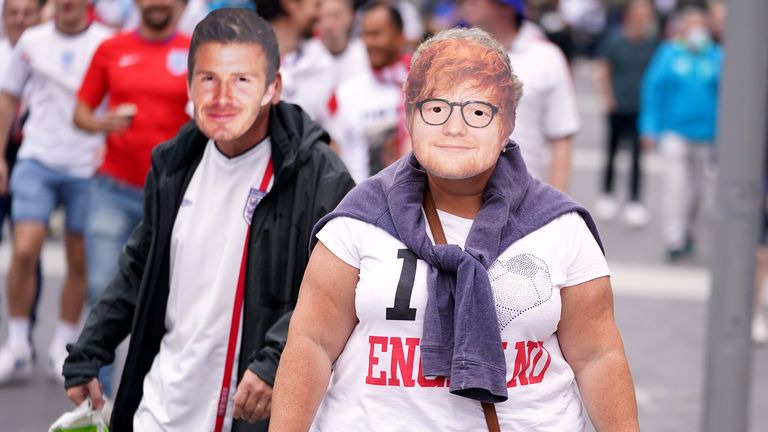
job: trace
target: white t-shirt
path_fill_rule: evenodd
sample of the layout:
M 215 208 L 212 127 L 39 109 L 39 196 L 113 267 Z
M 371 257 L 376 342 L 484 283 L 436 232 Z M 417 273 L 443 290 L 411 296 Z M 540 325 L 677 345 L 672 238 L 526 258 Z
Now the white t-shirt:
M 367 73 L 370 69 L 369 57 L 365 46 L 360 38 L 352 38 L 349 42 L 346 49 L 338 55 L 334 55 L 329 52 L 320 39 L 315 38 L 306 42 L 307 45 L 316 45 L 326 51 L 331 58 L 333 65 L 333 72 L 334 86 L 336 87 L 341 84 L 362 73 Z
M 14 49 L 2 83 L 2 89 L 18 97 L 24 93 L 31 113 L 23 128 L 24 138 L 18 157 L 22 159 L 32 158 L 55 170 L 77 177 L 90 177 L 98 164 L 97 152 L 104 142 L 104 135 L 88 133 L 76 128 L 73 122 L 76 94 L 94 53 L 99 44 L 111 35 L 111 30 L 97 23 L 91 24 L 87 30 L 75 35 L 66 35 L 57 30 L 52 21 L 25 30 Z
M 353 219 L 341 217 L 329 221 L 316 237 L 338 257 L 360 270 L 355 295 L 356 314 L 359 319 L 343 351 L 335 363 L 329 387 L 312 426 L 312 431 L 475 431 L 486 430 L 485 419 L 479 402 L 451 394 L 444 377 L 426 379 L 421 372 L 419 345 L 427 296 L 427 263 L 417 259 L 402 243 L 378 227 Z M 610 274 L 605 259 L 583 220 L 576 212 L 562 216 L 514 243 L 500 255 L 489 271 L 506 359 L 509 400 L 495 405 L 502 431 L 556 431 L 571 432 L 583 430 L 585 424 L 572 370 L 563 357 L 556 332 L 561 312 L 560 289 Z M 448 241 L 462 246 L 473 221 L 438 212 Z M 415 321 L 387 320 L 387 308 L 393 308 L 397 289 L 411 289 L 409 306 L 416 309 Z
M 210 141 L 185 193 L 173 227 L 170 257 L 170 288 L 165 317 L 166 332 L 162 339 L 160 349 L 143 383 L 143 397 L 134 418 L 134 431 L 210 431 L 214 427 L 224 371 L 237 284 L 246 235 L 251 217 L 261 195 L 259 188 L 271 155 L 270 141 L 266 139 L 245 154 L 229 159 Z M 231 430 L 233 399 L 236 388 L 240 335 L 234 358 L 224 430 Z
M 282 57 L 280 69 L 282 80 L 282 100 L 299 105 L 313 119 L 325 127 L 329 115 L 328 106 L 335 84 L 333 59 L 329 52 L 320 44 L 310 43 L 311 41 L 301 43 L 298 50 Z
M 0 41 L 0 79 L 3 79 L 6 73 L 6 69 L 10 60 L 12 52 L 12 47 L 8 38 L 4 37 Z
M 385 139 L 397 133 L 398 110 L 403 98 L 402 88 L 394 84 L 380 82 L 370 71 L 359 75 L 339 86 L 336 96 L 338 107 L 338 111 L 329 130 L 340 148 L 340 156 L 355 182 L 359 183 L 370 176 L 370 149 L 382 145 Z
M 579 131 L 580 127 L 572 78 L 565 58 L 559 49 L 551 43 L 537 37 L 535 31 L 521 31 L 513 42 L 509 55 L 513 70 L 523 85 L 523 94 L 516 111 L 516 126 L 511 136 L 520 146 L 523 157 L 529 171 L 535 177 L 543 181 L 548 181 L 550 152 L 549 141 L 575 134 Z

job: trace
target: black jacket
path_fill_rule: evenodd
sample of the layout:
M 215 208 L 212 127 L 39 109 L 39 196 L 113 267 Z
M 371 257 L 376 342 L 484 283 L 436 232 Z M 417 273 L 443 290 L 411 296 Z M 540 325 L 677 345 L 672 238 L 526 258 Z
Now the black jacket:
M 272 108 L 269 126 L 275 175 L 273 187 L 256 208 L 251 225 L 238 378 L 242 379 L 246 367 L 268 383 L 273 384 L 279 359 L 287 337 L 288 322 L 296 301 L 309 253 L 308 246 L 313 226 L 318 219 L 333 209 L 354 184 L 343 164 L 328 147 L 329 136 L 297 106 L 281 103 Z M 78 341 L 68 347 L 70 353 L 64 365 L 65 386 L 69 387 L 86 382 L 97 375 L 100 367 L 113 361 L 115 348 L 130 333 L 131 339 L 121 383 L 115 400 L 110 429 L 115 432 L 132 430 L 133 416 L 143 395 L 143 381 L 159 349 L 165 330 L 164 324 L 169 288 L 170 239 L 175 218 L 185 191 L 199 163 L 208 140 L 193 123 L 189 121 L 174 139 L 157 147 L 152 154 L 152 166 L 144 189 L 144 217 L 126 244 L 119 259 L 119 270 L 90 314 Z M 266 431 L 267 421 L 252 425 L 235 421 L 233 431 Z

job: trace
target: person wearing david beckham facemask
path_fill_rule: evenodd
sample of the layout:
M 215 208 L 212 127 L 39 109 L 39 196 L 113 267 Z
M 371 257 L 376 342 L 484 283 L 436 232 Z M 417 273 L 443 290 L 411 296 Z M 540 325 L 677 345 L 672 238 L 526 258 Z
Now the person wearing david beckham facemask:
M 664 181 L 662 209 L 663 234 L 669 262 L 675 262 L 693 253 L 694 242 L 692 234 L 693 218 L 699 209 L 706 210 L 711 199 L 714 184 L 717 99 L 723 54 L 721 48 L 713 39 L 707 25 L 706 16 L 702 10 L 697 8 L 685 8 L 678 14 L 679 30 L 678 37 L 662 43 L 656 51 L 643 79 L 641 94 L 641 108 L 638 127 L 646 147 L 658 147 L 664 161 Z

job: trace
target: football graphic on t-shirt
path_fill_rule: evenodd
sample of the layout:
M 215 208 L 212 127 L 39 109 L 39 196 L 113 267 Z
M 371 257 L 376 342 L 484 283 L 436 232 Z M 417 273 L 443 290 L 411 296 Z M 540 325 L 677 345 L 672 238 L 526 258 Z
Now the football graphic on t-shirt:
M 528 254 L 520 254 L 515 256 L 503 263 L 497 259 L 488 271 L 492 288 L 500 332 L 504 330 L 508 324 L 523 313 L 540 305 L 550 299 L 553 290 L 553 286 L 547 264 L 538 257 Z

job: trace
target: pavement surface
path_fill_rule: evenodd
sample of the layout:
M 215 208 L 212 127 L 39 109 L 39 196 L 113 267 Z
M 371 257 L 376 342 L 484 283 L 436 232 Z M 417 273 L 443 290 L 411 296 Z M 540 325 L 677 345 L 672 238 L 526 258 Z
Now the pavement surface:
M 658 216 L 661 166 L 657 155 L 651 154 L 645 158 L 645 197 L 653 216 L 649 225 L 643 230 L 629 229 L 620 220 L 599 224 L 611 270 L 615 296 L 615 315 L 623 337 L 636 388 L 642 430 L 652 432 L 688 432 L 701 430 L 705 378 L 704 373 L 708 296 L 710 277 L 708 266 L 712 239 L 707 217 L 702 218 L 698 231 L 696 257 L 673 267 L 665 263 Z M 597 198 L 600 179 L 604 125 L 590 76 L 590 63 L 578 63 L 574 69 L 583 129 L 575 140 L 574 164 L 571 195 L 590 209 Z M 0 387 L 0 431 L 45 431 L 60 414 L 73 408 L 66 398 L 62 387 L 45 377 L 43 361 L 37 360 L 37 375 L 24 386 Z M 40 308 L 40 322 L 35 332 L 35 345 L 39 359 L 44 359 L 58 312 L 58 295 L 62 280 L 64 260 L 60 240 L 53 239 L 45 248 L 43 260 L 45 279 Z M 753 351 L 749 414 L 749 432 L 768 431 L 768 347 L 755 347 Z M 5 241 L 0 247 L 0 342 L 6 338 L 6 277 L 10 254 Z M 621 154 L 616 189 L 620 195 L 626 191 L 628 159 Z

